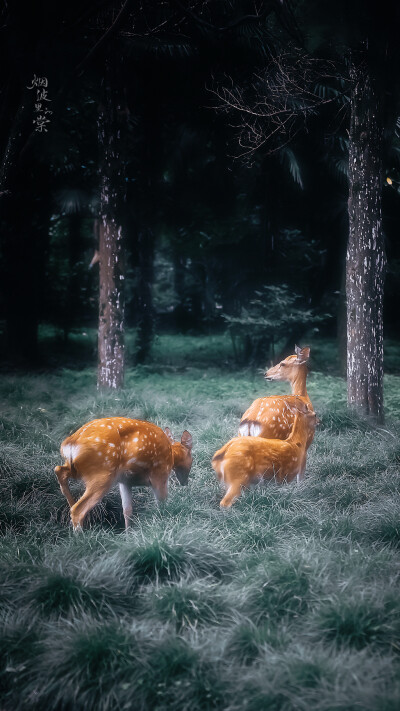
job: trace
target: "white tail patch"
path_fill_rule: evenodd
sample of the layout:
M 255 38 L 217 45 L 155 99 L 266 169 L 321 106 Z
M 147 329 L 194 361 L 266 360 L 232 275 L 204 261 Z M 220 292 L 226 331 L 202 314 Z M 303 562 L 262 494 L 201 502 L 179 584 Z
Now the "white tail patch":
M 62 447 L 62 453 L 65 458 L 69 464 L 71 467 L 71 465 L 74 460 L 78 455 L 80 450 L 80 446 L 76 444 L 67 444 Z
M 248 423 L 244 423 L 239 426 L 239 436 L 249 436 L 249 427 Z
M 259 436 L 262 430 L 262 429 L 261 425 L 253 423 L 250 426 L 250 436 L 254 436 L 255 437 Z

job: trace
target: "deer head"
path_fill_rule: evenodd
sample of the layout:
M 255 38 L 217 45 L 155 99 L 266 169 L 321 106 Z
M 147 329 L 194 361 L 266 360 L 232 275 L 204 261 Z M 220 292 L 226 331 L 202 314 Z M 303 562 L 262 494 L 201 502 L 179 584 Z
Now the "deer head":
M 192 436 L 186 429 L 182 434 L 180 443 L 175 441 L 169 428 L 167 427 L 164 431 L 172 445 L 174 463 L 173 464 L 173 468 L 180 484 L 183 485 L 188 485 L 188 479 L 192 463 L 192 449 L 193 443 Z
M 267 370 L 264 375 L 265 379 L 272 381 L 276 380 L 279 381 L 286 381 L 293 382 L 297 377 L 301 369 L 305 368 L 310 355 L 310 347 L 299 348 L 296 344 L 295 349 L 295 354 L 289 356 L 276 365 Z

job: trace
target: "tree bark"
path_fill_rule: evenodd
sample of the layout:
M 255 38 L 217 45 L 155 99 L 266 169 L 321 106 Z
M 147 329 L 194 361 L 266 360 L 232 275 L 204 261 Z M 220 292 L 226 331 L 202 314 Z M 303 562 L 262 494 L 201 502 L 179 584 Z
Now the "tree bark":
M 386 260 L 385 255 L 381 211 L 383 127 L 382 106 L 377 86 L 365 55 L 358 67 L 352 60 L 350 72 L 353 83 L 351 98 L 351 116 L 349 140 L 349 238 L 347 252 L 346 276 L 347 320 L 347 378 L 348 406 L 366 415 L 370 415 L 379 421 L 383 421 L 383 297 Z
M 114 78 L 111 74 L 110 60 L 107 60 L 104 93 L 104 101 L 99 113 L 98 128 L 101 174 L 100 218 L 99 240 L 100 272 L 98 351 L 98 387 L 117 389 L 123 386 L 125 345 L 124 340 L 124 264 L 122 246 L 122 230 L 119 221 L 119 193 L 122 189 L 122 169 L 120 128 L 117 121 L 118 99 Z

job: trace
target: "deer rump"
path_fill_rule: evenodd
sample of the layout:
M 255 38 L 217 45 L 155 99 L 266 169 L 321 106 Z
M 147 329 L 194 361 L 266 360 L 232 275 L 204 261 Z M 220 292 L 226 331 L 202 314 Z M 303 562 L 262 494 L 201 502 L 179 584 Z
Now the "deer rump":
M 260 452 L 259 438 L 251 436 L 246 438 L 240 437 L 234 438 L 216 452 L 212 460 L 212 466 L 220 481 L 229 485 L 235 480 L 240 480 L 243 487 L 263 481 L 269 481 L 275 478 L 280 484 L 284 481 L 291 482 L 297 475 L 301 467 L 301 458 L 298 446 L 280 440 L 278 445 L 274 440 L 265 441 L 266 447 Z
M 104 466 L 116 480 L 128 478 L 130 485 L 150 485 L 149 474 L 154 467 L 154 461 L 170 472 L 173 465 L 173 457 L 170 440 L 165 432 L 155 425 L 139 420 L 132 420 L 117 417 L 94 420 L 81 427 L 78 431 L 63 441 L 60 450 L 71 470 L 71 478 L 88 479 Z M 144 424 L 146 428 L 146 438 L 141 430 Z

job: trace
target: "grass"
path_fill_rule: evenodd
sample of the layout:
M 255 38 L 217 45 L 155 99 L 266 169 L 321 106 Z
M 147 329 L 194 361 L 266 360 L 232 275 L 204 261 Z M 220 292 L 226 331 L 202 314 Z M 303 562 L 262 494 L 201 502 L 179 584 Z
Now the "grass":
M 327 373 L 316 370 L 309 379 L 309 393 L 322 421 L 309 454 L 306 480 L 300 485 L 268 486 L 245 491 L 230 511 L 218 510 L 222 494 L 209 462 L 214 451 L 235 433 L 240 415 L 254 398 L 264 393 L 287 392 L 287 386 L 264 382 L 256 372 L 234 370 L 226 347 L 214 336 L 207 367 L 207 339 L 164 337 L 156 343 L 157 357 L 164 362 L 127 372 L 126 388 L 118 393 L 96 393 L 94 371 L 89 369 L 30 374 L 4 373 L 0 385 L 3 416 L 0 425 L 0 707 L 6 711 L 31 709 L 112 711 L 118 709 L 270 711 L 395 711 L 400 705 L 399 662 L 399 566 L 400 522 L 399 481 L 400 379 L 394 366 L 386 377 L 387 424 L 378 428 L 346 411 L 344 381 L 335 373 L 333 354 Z M 181 487 L 172 479 L 168 501 L 158 508 L 149 489 L 134 490 L 134 522 L 126 535 L 118 492 L 113 489 L 89 517 L 86 529 L 77 536 L 71 531 L 67 506 L 52 470 L 60 461 L 59 444 L 65 436 L 90 418 L 114 414 L 142 417 L 170 427 L 177 437 L 186 428 L 193 433 L 195 458 L 188 487 Z M 327 344 L 315 347 L 315 367 L 329 356 Z M 391 364 L 398 362 L 398 351 L 390 344 Z M 78 482 L 73 484 L 75 496 L 82 490 Z

